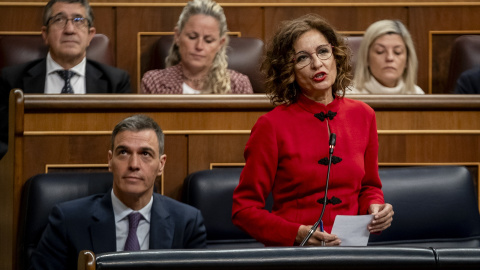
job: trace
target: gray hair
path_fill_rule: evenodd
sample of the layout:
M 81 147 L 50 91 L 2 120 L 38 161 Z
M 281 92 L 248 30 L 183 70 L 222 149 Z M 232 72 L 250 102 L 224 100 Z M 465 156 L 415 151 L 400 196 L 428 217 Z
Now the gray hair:
M 181 33 L 185 25 L 192 16 L 197 15 L 204 15 L 214 17 L 219 23 L 220 38 L 225 38 L 225 43 L 216 55 L 213 61 L 208 77 L 205 88 L 212 91 L 212 93 L 226 93 L 231 91 L 229 74 L 227 70 L 228 65 L 226 51 L 229 41 L 227 33 L 228 31 L 226 18 L 222 7 L 214 1 L 210 0 L 194 0 L 187 3 L 182 12 L 176 25 L 177 31 Z M 167 67 L 173 66 L 179 64 L 181 61 L 181 56 L 179 52 L 179 47 L 173 42 L 168 55 L 165 61 Z
M 418 61 L 413 42 L 410 34 L 406 27 L 398 20 L 382 20 L 376 22 L 369 26 L 365 33 L 358 52 L 357 60 L 354 78 L 354 84 L 357 89 L 365 89 L 365 83 L 371 79 L 371 74 L 368 67 L 368 55 L 371 44 L 379 37 L 388 34 L 397 34 L 401 36 L 405 44 L 407 51 L 407 61 L 405 70 L 402 76 L 405 83 L 406 93 L 415 93 L 415 86 L 417 78 L 418 65 Z
M 55 3 L 59 2 L 66 3 L 71 3 L 69 4 L 78 3 L 80 4 L 85 8 L 86 12 L 87 20 L 90 28 L 91 27 L 93 26 L 94 18 L 93 11 L 90 6 L 88 0 L 50 0 L 47 4 L 44 9 L 43 16 L 43 26 L 48 26 L 49 19 L 51 18 L 52 14 L 52 7 Z
M 124 119 L 117 124 L 113 130 L 111 138 L 111 149 L 113 152 L 114 144 L 114 140 L 118 133 L 125 131 L 131 131 L 136 132 L 144 130 L 153 130 L 156 134 L 158 140 L 159 148 L 159 155 L 162 155 L 164 152 L 164 135 L 162 130 L 158 124 L 153 119 L 146 115 L 138 114 L 139 115 L 134 115 Z

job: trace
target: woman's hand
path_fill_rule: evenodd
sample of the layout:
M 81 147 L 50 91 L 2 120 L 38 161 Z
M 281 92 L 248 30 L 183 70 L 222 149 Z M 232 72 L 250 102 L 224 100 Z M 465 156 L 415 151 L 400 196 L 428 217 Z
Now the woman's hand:
M 370 205 L 368 212 L 373 215 L 374 215 L 372 222 L 368 225 L 368 229 L 371 233 L 375 233 L 380 232 L 390 227 L 392 222 L 394 213 L 393 208 L 391 204 L 385 203 L 387 204 L 374 204 Z
M 305 244 L 305 246 L 322 246 L 322 242 L 324 242 L 326 247 L 327 246 L 336 246 L 340 245 L 341 241 L 336 235 L 325 233 L 327 232 L 321 232 L 317 227 L 317 229 Z M 295 242 L 298 246 L 301 243 L 308 234 L 312 226 L 301 225 L 298 230 L 298 231 Z

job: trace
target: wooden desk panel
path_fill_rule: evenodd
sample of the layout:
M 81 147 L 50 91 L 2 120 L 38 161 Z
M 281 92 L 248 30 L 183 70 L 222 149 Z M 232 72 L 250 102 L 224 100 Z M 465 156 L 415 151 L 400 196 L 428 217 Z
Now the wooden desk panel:
M 24 95 L 17 91 L 11 98 L 10 133 L 9 153 L 0 161 L 0 231 L 2 242 L 0 246 L 1 268 L 11 269 L 13 264 L 21 191 L 24 182 L 33 175 L 45 172 L 46 168 L 66 170 L 106 170 L 107 152 L 110 146 L 110 133 L 116 123 L 127 116 L 137 113 L 147 113 L 160 124 L 166 134 L 165 147 L 167 162 L 161 190 L 165 195 L 180 200 L 183 180 L 189 173 L 209 168 L 212 163 L 227 164 L 244 162 L 243 151 L 251 129 L 259 116 L 274 108 L 264 95 L 208 95 L 202 96 L 180 95 Z M 422 96 L 358 96 L 352 97 L 364 101 L 376 110 L 379 136 L 379 161 L 387 164 L 448 163 L 480 163 L 480 96 L 426 95 Z

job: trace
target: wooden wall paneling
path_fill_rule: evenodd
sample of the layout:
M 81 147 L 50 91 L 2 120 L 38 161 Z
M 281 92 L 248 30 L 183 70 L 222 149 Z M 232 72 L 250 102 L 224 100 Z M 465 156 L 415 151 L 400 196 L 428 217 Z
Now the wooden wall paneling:
M 350 6 L 348 7 L 271 7 L 265 7 L 265 16 L 266 20 L 265 27 L 265 38 L 269 39 L 273 34 L 281 22 L 285 20 L 289 20 L 297 18 L 305 14 L 312 13 L 318 14 L 324 17 L 329 23 L 335 27 L 337 31 L 345 32 L 354 31 L 365 31 L 368 26 L 374 22 L 381 19 L 398 19 L 406 22 L 408 18 L 406 8 L 392 7 L 360 7 Z
M 9 103 L 14 105 L 9 107 L 9 130 L 8 139 L 9 143 L 7 152 L 0 161 L 0 236 L 2 240 L 0 243 L 0 269 L 13 269 L 14 265 L 15 252 L 14 251 L 16 235 L 16 223 L 18 219 L 18 205 L 15 204 L 16 197 L 21 195 L 21 191 L 16 187 L 23 184 L 22 170 L 23 166 L 23 140 L 22 136 L 23 126 L 23 117 L 24 113 L 23 98 L 19 98 L 11 94 L 9 98 Z
M 405 132 L 426 131 L 457 130 L 462 130 L 466 129 L 473 130 L 480 130 L 480 121 L 478 121 L 479 113 L 474 111 L 438 111 L 433 113 L 432 111 L 377 111 L 376 113 L 378 130 L 395 130 L 398 132 L 403 131 Z M 391 120 L 395 118 L 395 122 Z
M 45 173 L 47 164 L 63 164 L 67 165 L 82 164 L 104 164 L 108 163 L 107 154 L 110 147 L 110 135 L 78 135 L 72 134 L 70 135 L 53 135 L 25 136 L 25 148 L 32 150 L 24 155 L 24 163 L 30 165 L 24 169 L 24 178 L 27 179 L 41 172 Z M 88 156 L 84 154 L 87 148 Z
M 167 160 L 164 171 L 164 185 L 163 189 L 166 196 L 179 200 L 181 199 L 183 181 L 187 175 L 188 165 L 188 139 L 187 135 L 183 134 L 176 135 L 174 134 L 168 134 L 168 131 L 163 131 L 167 133 L 165 137 L 165 153 L 167 156 Z
M 471 162 L 478 162 L 480 159 L 480 151 L 471 151 L 471 149 L 480 149 L 480 130 L 475 134 L 383 134 L 379 130 L 379 162 L 386 163 L 429 163 L 427 162 L 440 163 Z
M 379 147 L 378 160 L 380 162 L 394 162 L 403 163 L 408 160 L 406 150 L 407 146 L 406 141 L 406 135 L 398 134 L 394 134 L 390 135 L 378 134 Z
M 240 32 L 242 37 L 251 37 L 260 39 L 264 40 L 264 22 L 264 13 L 264 9 L 261 7 L 234 7 L 224 6 L 223 8 L 227 21 L 227 25 L 230 32 Z
M 42 20 L 43 6 L 2 6 L 0 9 L 0 31 L 40 31 L 42 26 Z
M 480 29 L 480 20 L 476 19 L 480 11 L 480 6 L 461 6 L 429 7 L 425 6 L 423 7 L 409 7 L 409 22 L 408 26 L 417 49 L 417 54 L 419 62 L 418 85 L 426 92 L 437 94 L 445 92 L 438 78 L 447 75 L 441 74 L 432 74 L 432 79 L 435 78 L 432 82 L 432 89 L 429 88 L 430 83 L 429 78 L 429 46 L 428 41 L 429 31 L 474 31 Z M 442 55 L 443 51 L 433 51 L 437 54 L 432 55 L 433 59 L 437 58 L 442 59 Z M 449 63 L 440 63 L 435 60 L 431 60 L 437 65 L 447 65 Z M 433 88 L 433 82 L 435 82 L 435 87 L 442 87 L 439 89 Z M 444 72 L 443 69 L 438 69 L 437 72 Z
M 116 55 L 117 46 L 116 27 L 117 20 L 116 16 L 115 7 L 92 7 L 94 15 L 94 26 L 97 32 L 106 35 L 109 39 L 110 43 L 110 47 L 112 50 L 115 59 L 115 63 L 119 63 L 118 62 Z
M 174 28 L 183 7 L 119 7 L 116 9 L 117 23 L 116 27 L 117 39 L 117 67 L 127 70 L 131 77 L 133 91 L 138 93 L 137 84 L 139 80 L 137 73 L 137 66 L 138 62 L 137 57 L 137 32 L 171 32 Z
M 446 134 L 442 135 L 436 134 L 430 134 L 410 136 L 407 141 L 408 147 L 408 158 L 413 162 L 474 162 L 479 160 L 480 156 L 480 151 L 471 151 L 471 149 L 480 149 L 480 142 L 479 138 L 480 132 L 471 135 L 465 134 Z
M 189 174 L 200 170 L 208 169 L 211 163 L 240 163 L 244 162 L 243 153 L 250 134 L 250 129 L 242 131 L 240 131 L 236 134 L 223 134 L 201 135 L 189 135 L 189 151 L 188 172 Z

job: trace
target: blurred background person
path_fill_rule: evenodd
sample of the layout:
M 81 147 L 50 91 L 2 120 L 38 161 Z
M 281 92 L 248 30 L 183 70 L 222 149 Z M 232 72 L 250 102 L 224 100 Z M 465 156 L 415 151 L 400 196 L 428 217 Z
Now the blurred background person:
M 267 246 L 286 246 L 299 245 L 307 235 L 312 226 L 320 217 L 322 206 L 318 201 L 324 198 L 329 156 L 329 136 L 335 132 L 337 140 L 332 166 L 328 193 L 330 201 L 341 200 L 336 205 L 328 204 L 323 217 L 324 231 L 316 230 L 306 245 L 340 245 L 341 239 L 330 233 L 336 215 L 373 214 L 374 218 L 368 226 L 370 232 L 379 232 L 389 227 L 392 221 L 393 209 L 390 204 L 385 204 L 378 171 L 378 140 L 375 114 L 372 108 L 360 101 L 344 98 L 345 89 L 351 84 L 350 51 L 343 38 L 320 16 L 311 14 L 283 23 L 269 44 L 262 67 L 266 75 L 266 91 L 272 102 L 280 106 L 259 118 L 253 128 L 244 153 L 246 163 L 241 175 L 239 184 L 233 193 L 232 222 Z M 271 192 L 274 201 L 271 213 L 264 209 L 266 200 Z
M 465 71 L 462 73 L 457 81 L 456 86 L 454 93 L 457 94 L 480 94 L 480 67 L 477 67 L 472 69 Z
M 399 20 L 382 20 L 376 22 L 369 26 L 364 35 L 358 52 L 352 92 L 347 90 L 347 94 L 424 94 L 424 92 L 420 87 L 416 85 L 418 66 L 418 61 L 413 42 L 410 34 L 404 25 Z
M 130 77 L 126 71 L 91 60 L 86 58 L 86 50 L 95 34 L 94 19 L 93 11 L 87 0 L 50 0 L 45 7 L 43 13 L 43 25 L 41 29 L 42 36 L 49 49 L 46 57 L 18 65 L 7 67 L 1 70 L 0 77 L 0 158 L 6 153 L 8 141 L 8 102 L 10 90 L 14 88 L 20 88 L 25 93 L 34 93 L 57 94 L 63 93 L 74 94 L 107 93 L 131 93 Z
M 162 94 L 245 94 L 254 93 L 251 84 L 247 76 L 232 70 L 228 69 L 226 50 L 229 40 L 226 19 L 222 7 L 212 0 L 195 0 L 187 3 L 180 16 L 174 31 L 174 41 L 166 59 L 166 69 L 151 70 L 145 73 L 142 79 L 141 89 L 143 93 Z

